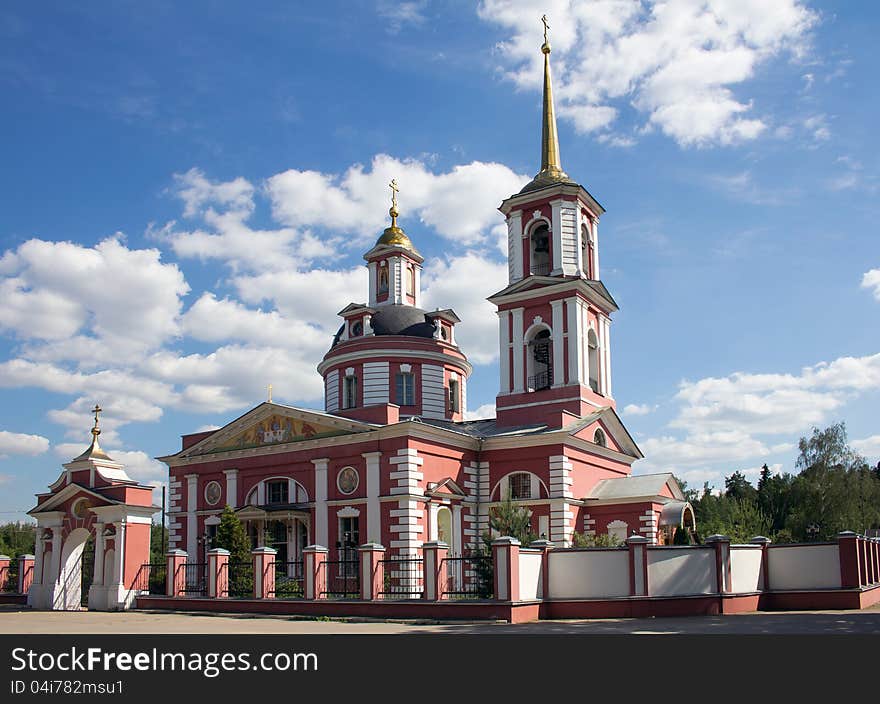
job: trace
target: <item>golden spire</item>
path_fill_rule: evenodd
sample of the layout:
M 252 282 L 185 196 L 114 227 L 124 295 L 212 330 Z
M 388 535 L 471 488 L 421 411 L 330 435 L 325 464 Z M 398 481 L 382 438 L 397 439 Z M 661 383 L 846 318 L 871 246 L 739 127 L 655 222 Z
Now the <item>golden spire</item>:
M 382 236 L 377 240 L 377 245 L 398 246 L 412 251 L 417 253 L 411 241 L 401 228 L 397 224 L 397 219 L 400 213 L 398 207 L 397 194 L 400 190 L 395 178 L 392 180 L 388 187 L 391 189 L 392 203 L 389 213 L 391 217 L 391 226 L 385 229 Z
M 544 42 L 541 48 L 544 58 L 543 110 L 542 119 L 541 169 L 534 179 L 523 190 L 533 190 L 553 183 L 570 181 L 569 177 L 561 168 L 560 154 L 553 97 L 549 55 L 551 50 L 548 34 L 549 26 L 547 16 L 543 15 L 541 19 L 544 26 Z
M 268 384 L 268 395 L 267 402 L 271 403 L 272 401 L 272 388 L 273 390 L 272 384 Z

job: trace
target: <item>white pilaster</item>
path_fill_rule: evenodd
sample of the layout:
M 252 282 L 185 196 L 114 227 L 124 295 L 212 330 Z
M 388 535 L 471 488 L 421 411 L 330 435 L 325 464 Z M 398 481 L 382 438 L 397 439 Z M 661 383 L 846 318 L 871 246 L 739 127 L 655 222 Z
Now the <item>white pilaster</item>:
M 401 304 L 405 302 L 404 289 L 403 262 L 401 256 L 390 257 L 389 262 L 391 266 L 391 279 L 390 283 L 391 287 L 391 298 L 394 303 Z
M 563 300 L 551 300 L 552 318 L 552 335 L 553 369 L 552 371 L 553 381 L 552 387 L 554 388 L 564 385 L 565 381 L 564 358 L 564 349 L 565 341 L 563 335 Z
M 191 559 L 195 560 L 199 559 L 197 548 L 197 518 L 196 514 L 197 504 L 197 474 L 186 474 L 185 477 L 187 481 L 187 509 L 186 513 L 187 529 L 187 552 Z
M 106 544 L 106 539 L 104 535 L 105 524 L 97 521 L 94 525 L 95 534 L 94 567 L 92 584 L 100 586 L 104 586 L 104 564 Z
M 125 547 L 126 535 L 126 521 L 116 521 L 114 525 L 116 532 L 115 542 L 114 567 L 115 576 L 117 577 L 117 586 L 122 589 L 124 585 Z
M 367 506 L 367 533 L 365 542 L 382 543 L 380 504 L 379 500 L 380 492 L 380 464 L 381 452 L 362 453 L 366 461 L 366 482 Z
M 523 336 L 524 332 L 523 325 L 523 308 L 516 308 L 511 311 L 513 323 L 513 338 L 512 342 L 513 356 L 513 393 L 520 393 L 524 391 L 524 345 Z
M 421 267 L 417 265 L 414 265 L 414 303 L 415 307 L 421 307 L 421 294 L 420 289 Z
M 315 469 L 315 516 L 314 537 L 314 544 L 326 546 L 328 542 L 328 509 L 327 505 L 328 493 L 328 473 L 329 459 L 325 458 L 311 460 Z
M 226 478 L 226 491 L 225 496 L 227 505 L 234 509 L 238 508 L 237 495 L 237 483 L 239 471 L 238 469 L 229 469 L 223 471 Z
M 457 556 L 461 554 L 462 536 L 463 538 L 462 527 L 462 506 L 459 504 L 454 504 L 451 506 L 452 516 L 452 534 L 450 547 L 450 551 L 453 556 Z
M 562 200 L 556 200 L 550 202 L 552 214 L 552 269 L 551 274 L 555 275 L 563 273 L 562 258 L 562 240 L 561 235 L 562 231 L 561 212 Z
M 604 360 L 604 395 L 610 398 L 612 397 L 611 366 L 610 332 L 611 322 L 609 318 L 602 316 L 602 322 L 603 328 L 602 345 Z
M 508 232 L 508 255 L 509 283 L 513 283 L 523 278 L 523 254 L 522 221 L 522 211 L 517 210 L 510 213 L 507 218 Z
M 500 393 L 505 394 L 510 392 L 510 341 L 509 326 L 510 314 L 508 310 L 496 311 L 499 319 L 499 345 Z
M 377 262 L 373 261 L 368 263 L 369 279 L 369 286 L 368 305 L 371 307 L 375 307 L 377 302 Z
M 582 384 L 583 374 L 581 343 L 584 333 L 582 326 L 581 306 L 577 297 L 573 297 L 566 300 L 568 320 L 568 335 L 567 339 L 569 356 L 568 363 L 568 384 Z

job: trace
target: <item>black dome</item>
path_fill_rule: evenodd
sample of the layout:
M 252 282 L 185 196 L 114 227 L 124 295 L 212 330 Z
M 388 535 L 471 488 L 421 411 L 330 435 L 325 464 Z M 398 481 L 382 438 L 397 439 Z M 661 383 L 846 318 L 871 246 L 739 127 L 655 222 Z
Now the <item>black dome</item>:
M 411 306 L 399 304 L 383 306 L 371 317 L 371 326 L 375 335 L 400 335 L 427 338 L 433 338 L 435 331 L 434 323 L 428 318 L 424 310 Z

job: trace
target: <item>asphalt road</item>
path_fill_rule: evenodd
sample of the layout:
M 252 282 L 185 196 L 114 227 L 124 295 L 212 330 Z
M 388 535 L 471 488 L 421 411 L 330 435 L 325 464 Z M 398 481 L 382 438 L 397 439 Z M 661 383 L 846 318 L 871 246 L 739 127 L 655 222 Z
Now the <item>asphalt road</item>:
M 319 620 L 273 616 L 132 611 L 126 612 L 60 612 L 32 611 L 9 607 L 0 608 L 0 634 L 48 633 L 53 634 L 107 633 L 200 634 L 234 633 L 253 634 L 303 634 L 416 633 L 491 634 L 505 633 L 568 634 L 880 634 L 880 605 L 861 611 L 786 612 L 668 618 L 549 621 L 513 625 L 504 623 L 446 623 L 409 621 Z

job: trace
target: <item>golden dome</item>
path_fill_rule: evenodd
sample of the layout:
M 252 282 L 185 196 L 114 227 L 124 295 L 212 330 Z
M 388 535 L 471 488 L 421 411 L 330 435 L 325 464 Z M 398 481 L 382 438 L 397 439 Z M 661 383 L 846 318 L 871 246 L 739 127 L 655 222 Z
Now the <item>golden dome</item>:
M 396 180 L 394 178 L 389 185 L 392 191 L 392 205 L 388 212 L 391 217 L 391 224 L 378 239 L 376 245 L 394 246 L 398 246 L 416 253 L 418 253 L 408 236 L 405 233 L 397 224 L 397 218 L 399 214 L 396 195 L 399 190 Z

